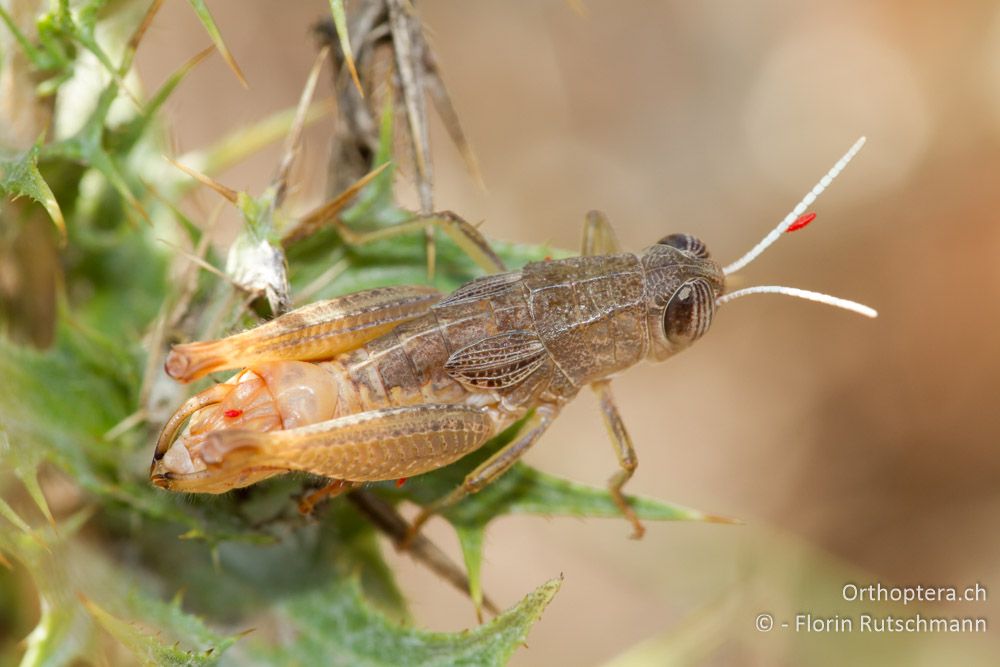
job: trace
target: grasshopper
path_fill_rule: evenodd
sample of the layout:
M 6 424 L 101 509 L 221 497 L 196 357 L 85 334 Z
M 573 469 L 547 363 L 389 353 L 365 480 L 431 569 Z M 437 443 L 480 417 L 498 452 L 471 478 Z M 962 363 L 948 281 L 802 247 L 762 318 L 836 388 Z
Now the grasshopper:
M 331 483 L 303 500 L 304 511 L 323 497 L 336 495 L 364 483 L 412 477 L 453 463 L 528 415 L 518 437 L 472 471 L 458 488 L 423 509 L 410 528 L 413 536 L 430 516 L 479 490 L 511 468 L 542 435 L 567 403 L 587 385 L 595 391 L 621 469 L 609 480 L 609 492 L 638 539 L 645 530 L 621 490 L 637 469 L 637 456 L 611 392 L 610 377 L 644 360 L 662 361 L 687 348 L 707 332 L 720 305 L 753 293 L 778 293 L 817 301 L 874 317 L 875 311 L 861 304 L 796 288 L 760 286 L 726 292 L 726 277 L 750 263 L 785 232 L 803 226 L 815 216 L 802 214 L 862 147 L 863 137 L 843 156 L 780 224 L 742 258 L 724 267 L 714 261 L 702 241 L 688 234 L 672 234 L 638 253 L 621 252 L 607 218 L 594 211 L 587 216 L 581 257 L 531 263 L 519 270 L 503 271 L 472 280 L 446 296 L 425 285 L 375 288 L 303 307 L 245 332 L 217 340 L 175 345 L 167 358 L 166 371 L 184 383 L 219 370 L 240 369 L 234 376 L 191 397 L 169 420 L 158 439 L 150 472 L 153 484 L 172 491 L 220 493 L 290 471 L 304 471 L 328 478 Z M 502 264 L 476 230 L 453 215 L 435 219 L 488 268 L 502 269 Z M 420 219 L 376 234 L 411 231 L 435 221 Z M 348 243 L 368 240 L 341 226 L 341 233 Z

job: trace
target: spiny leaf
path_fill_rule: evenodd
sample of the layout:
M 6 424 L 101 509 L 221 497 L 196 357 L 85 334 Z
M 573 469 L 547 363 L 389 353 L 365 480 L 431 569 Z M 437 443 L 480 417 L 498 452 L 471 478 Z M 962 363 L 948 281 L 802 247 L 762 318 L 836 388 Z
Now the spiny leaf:
M 207 148 L 193 151 L 182 156 L 177 160 L 194 167 L 208 175 L 216 174 L 266 146 L 283 138 L 293 125 L 296 114 L 296 108 L 289 108 L 278 112 L 258 122 L 234 130 Z M 313 102 L 309 108 L 305 122 L 307 126 L 329 113 L 331 107 L 329 100 Z
M 27 490 L 29 495 L 51 526 L 55 527 L 55 520 L 50 509 L 48 502 L 45 497 L 38 480 L 38 468 L 33 468 L 29 470 L 17 470 L 15 473 Z
M 44 159 L 63 160 L 80 163 L 90 166 L 99 171 L 125 201 L 144 219 L 148 220 L 148 216 L 143 206 L 131 189 L 125 178 L 119 165 L 119 156 L 108 152 L 104 144 L 107 117 L 119 91 L 118 85 L 112 81 L 101 93 L 96 106 L 79 131 L 73 136 L 43 147 L 41 154 Z
M 329 46 L 324 46 L 319 50 L 300 97 L 293 123 L 285 142 L 284 151 L 275 176 L 272 180 L 272 186 L 275 191 L 273 206 L 276 209 L 282 206 L 288 190 L 288 180 L 293 165 L 301 147 L 302 134 L 304 129 L 309 108 L 313 98 L 323 64 L 329 55 Z
M 124 576 L 115 563 L 75 537 L 78 527 L 93 514 L 86 510 L 78 513 L 61 525 L 58 533 L 51 529 L 44 531 L 44 543 L 27 539 L 16 539 L 0 530 L 0 545 L 17 559 L 28 572 L 39 595 L 42 612 L 37 626 L 27 639 L 28 649 L 22 664 L 38 665 L 69 664 L 76 658 L 95 659 L 94 625 L 91 616 L 132 650 L 146 664 L 200 665 L 213 663 L 221 652 L 235 641 L 236 637 L 224 637 L 210 630 L 198 619 L 184 612 L 177 601 L 170 603 L 161 602 L 128 576 Z M 190 652 L 167 645 L 179 639 Z M 156 634 L 139 629 L 133 623 L 155 628 Z
M 621 515 L 607 488 L 597 488 L 559 478 L 519 463 L 508 472 L 476 494 L 467 497 L 443 514 L 451 523 L 467 527 L 484 526 L 496 517 L 513 513 L 586 517 L 617 517 Z M 424 506 L 457 487 L 469 472 L 515 437 L 520 424 L 516 424 L 483 447 L 450 466 L 413 479 L 401 490 L 386 484 L 385 493 L 402 495 Z M 640 517 L 649 520 L 727 522 L 725 518 L 654 499 L 627 496 L 628 501 Z
M 236 191 L 187 165 L 167 157 L 166 159 L 176 168 L 190 176 L 198 182 L 210 188 L 232 204 L 239 205 L 239 193 Z
M 481 582 L 481 570 L 483 551 L 483 544 L 485 531 L 480 526 L 466 526 L 459 523 L 454 526 L 461 548 L 469 582 L 469 594 L 477 613 L 477 617 L 481 617 L 481 610 L 483 599 L 483 594 Z
M 126 153 L 144 136 L 149 126 L 155 119 L 162 106 L 187 75 L 212 52 L 212 47 L 208 47 L 191 58 L 172 74 L 160 88 L 147 102 L 139 114 L 123 128 L 115 132 L 112 137 L 114 143 L 110 146 L 115 152 Z
M 360 603 L 360 593 L 356 580 L 333 581 L 319 590 L 308 592 L 281 605 L 296 635 L 279 649 L 258 649 L 254 652 L 261 664 L 290 664 L 362 667 L 453 666 L 477 666 L 504 665 L 516 649 L 524 643 L 531 627 L 538 619 L 561 585 L 561 580 L 550 580 L 524 598 L 521 602 L 488 623 L 459 633 L 434 633 L 396 626 Z
M 298 223 L 284 234 L 282 242 L 286 247 L 302 239 L 309 237 L 325 224 L 329 224 L 357 195 L 364 188 L 375 179 L 384 171 L 392 165 L 385 163 L 373 169 L 341 193 L 300 219 Z
M 36 48 L 20 29 L 4 5 L 0 4 L 0 19 L 15 38 L 19 45 L 36 69 L 43 70 L 49 69 L 52 65 L 51 59 L 47 58 L 45 53 Z
M 120 66 L 116 66 L 99 42 L 97 35 L 97 22 L 105 7 L 107 0 L 92 0 L 73 7 L 66 1 L 54 3 L 51 12 L 42 16 L 37 25 L 40 39 L 50 52 L 61 53 L 69 46 L 80 46 L 91 52 L 111 77 L 114 85 L 135 102 L 135 98 L 125 85 L 124 77 L 131 63 L 131 56 L 127 52 L 124 61 Z
M 621 517 L 620 511 L 606 488 L 596 488 L 555 477 L 518 462 L 512 469 L 477 493 L 441 513 L 455 528 L 459 538 L 469 577 L 470 595 L 477 606 L 481 595 L 480 576 L 483 536 L 488 524 L 499 516 L 513 513 L 586 517 Z M 404 496 L 421 505 L 427 505 L 459 486 L 472 469 L 515 438 L 520 427 L 519 421 L 479 450 L 448 467 L 411 480 L 405 491 L 386 486 L 384 493 Z M 641 519 L 675 521 L 732 522 L 728 519 L 662 501 L 627 495 L 627 500 Z
M 125 53 L 122 60 L 121 71 L 126 73 L 131 67 L 136 53 L 141 42 L 163 4 L 164 0 L 152 0 L 144 15 L 127 42 L 125 46 Z
M 439 115 L 453 142 L 457 147 L 465 162 L 467 168 L 478 186 L 485 191 L 486 187 L 474 150 L 460 122 L 459 117 L 445 85 L 436 67 L 428 73 L 427 80 L 428 89 Z
M 0 497 L 0 515 L 24 533 L 31 533 L 31 528 L 15 510 L 4 500 Z
M 49 215 L 57 229 L 61 238 L 65 242 L 67 232 L 62 212 L 51 189 L 42 176 L 38 168 L 41 139 L 37 144 L 27 151 L 12 158 L 0 158 L 0 194 L 14 198 L 26 196 L 42 205 Z
M 86 641 L 86 628 L 70 606 L 63 605 L 43 604 L 37 625 L 24 640 L 26 649 L 20 663 L 21 667 L 46 667 L 50 665 L 59 665 L 70 664 L 75 656 L 80 654 Z
M 331 13 L 342 51 L 344 55 L 344 60 L 347 66 L 355 86 L 359 94 L 364 98 L 364 91 L 359 79 L 349 37 L 344 6 L 343 0 L 329 0 Z
M 188 0 L 206 31 L 212 40 L 220 54 L 243 86 L 245 88 L 250 88 L 242 72 L 225 43 L 217 26 L 204 0 Z
M 223 651 L 235 642 L 236 637 L 228 637 L 208 649 L 199 651 L 185 650 L 174 644 L 165 644 L 159 633 L 149 633 L 136 626 L 113 615 L 88 598 L 81 597 L 82 602 L 87 610 L 105 630 L 125 646 L 142 665 L 165 666 L 175 665 L 189 667 L 206 667 L 217 664 Z

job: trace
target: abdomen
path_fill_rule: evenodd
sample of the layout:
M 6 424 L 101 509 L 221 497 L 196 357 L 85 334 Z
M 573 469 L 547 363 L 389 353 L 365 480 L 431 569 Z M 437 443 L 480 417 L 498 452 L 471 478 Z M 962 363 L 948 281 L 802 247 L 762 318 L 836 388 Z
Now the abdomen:
M 336 377 L 340 390 L 338 416 L 381 408 L 430 403 L 469 404 L 495 409 L 497 421 L 506 424 L 522 415 L 529 406 L 511 406 L 503 402 L 504 393 L 470 388 L 449 377 L 445 369 L 446 362 L 454 352 L 502 331 L 529 329 L 533 326 L 523 283 L 519 279 L 506 281 L 502 290 L 495 290 L 486 297 L 468 300 L 446 301 L 419 318 L 404 323 L 361 348 L 341 355 L 321 366 Z

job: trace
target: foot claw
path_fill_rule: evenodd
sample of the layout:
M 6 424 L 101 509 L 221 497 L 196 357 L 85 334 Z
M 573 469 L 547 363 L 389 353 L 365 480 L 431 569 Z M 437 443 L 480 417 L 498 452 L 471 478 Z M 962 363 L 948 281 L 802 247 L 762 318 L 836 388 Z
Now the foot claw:
M 422 526 L 433 515 L 424 509 L 414 520 L 412 524 L 408 527 L 406 533 L 397 546 L 398 551 L 405 551 L 409 550 L 420 533 Z
M 324 486 L 304 494 L 299 498 L 298 505 L 298 510 L 302 516 L 308 516 L 312 515 L 317 505 L 326 499 L 338 496 L 357 486 L 356 483 L 347 482 L 343 480 L 333 480 Z
M 639 540 L 643 538 L 645 534 L 646 530 L 644 526 L 641 522 L 637 521 L 633 523 L 633 531 L 629 537 L 634 540 Z
M 315 508 L 315 503 L 311 501 L 309 497 L 304 497 L 299 499 L 297 507 L 299 513 L 303 516 L 308 517 L 312 515 Z
M 397 545 L 397 550 L 402 552 L 409 551 L 413 545 L 413 543 L 419 533 L 412 530 L 412 526 L 406 533 Z

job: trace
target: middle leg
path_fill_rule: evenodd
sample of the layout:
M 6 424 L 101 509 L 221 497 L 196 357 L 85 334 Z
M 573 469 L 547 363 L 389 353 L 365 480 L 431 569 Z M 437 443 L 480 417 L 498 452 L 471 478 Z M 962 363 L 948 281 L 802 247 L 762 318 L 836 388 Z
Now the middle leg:
M 633 475 L 638 465 L 637 456 L 630 437 L 621 418 L 611 392 L 609 379 L 591 383 L 591 387 L 598 396 L 605 424 L 621 468 L 609 481 L 609 491 L 615 503 L 624 516 L 633 525 L 632 539 L 641 539 L 646 531 L 634 510 L 628 503 L 622 491 L 623 487 Z
M 630 437 L 614 401 L 609 380 L 603 380 L 591 384 L 591 388 L 598 396 L 604 421 L 621 469 L 609 481 L 609 491 L 615 503 L 633 528 L 632 538 L 639 539 L 644 535 L 645 529 L 634 510 L 628 503 L 622 491 L 623 487 L 633 475 L 637 467 L 637 456 Z M 620 251 L 620 246 L 611 224 L 602 212 L 592 211 L 587 214 L 585 221 L 581 254 L 586 255 L 612 254 Z
M 522 430 L 520 437 L 502 448 L 468 474 L 461 485 L 448 494 L 422 509 L 415 519 L 402 545 L 403 549 L 407 548 L 427 520 L 436 514 L 454 505 L 468 495 L 476 493 L 508 471 L 540 437 L 553 421 L 557 413 L 555 406 L 544 405 L 537 408 L 534 415 Z

